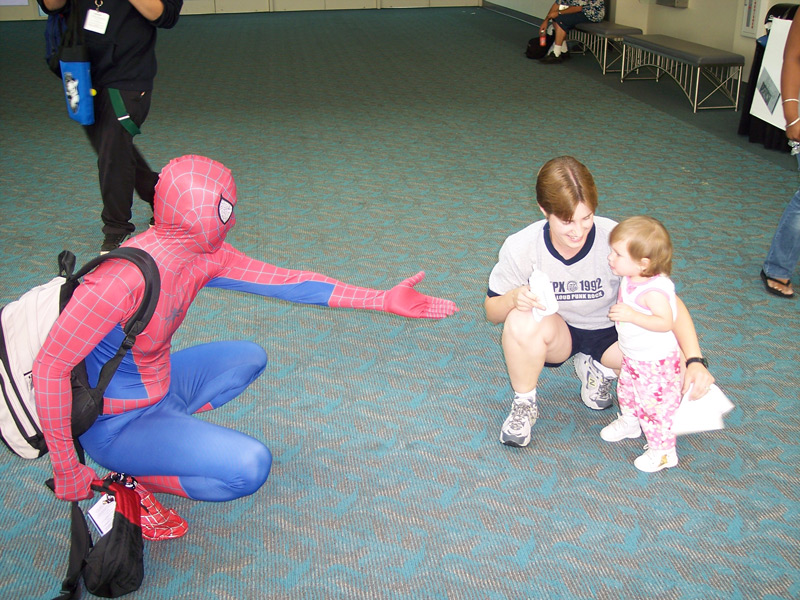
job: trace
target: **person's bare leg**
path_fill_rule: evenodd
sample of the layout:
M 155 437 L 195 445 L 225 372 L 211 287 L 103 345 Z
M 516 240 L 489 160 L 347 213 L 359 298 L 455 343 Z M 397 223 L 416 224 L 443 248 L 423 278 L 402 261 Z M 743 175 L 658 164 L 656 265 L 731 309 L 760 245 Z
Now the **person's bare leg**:
M 523 312 L 515 309 L 507 316 L 504 326 L 502 343 L 511 384 L 515 394 L 509 416 L 505 420 L 501 429 L 500 438 L 501 443 L 519 447 L 527 446 L 531 438 L 531 428 L 538 416 L 536 393 L 539 376 L 546 362 L 560 363 L 567 359 L 571 353 L 572 342 L 569 330 L 562 318 L 557 315 L 551 315 L 537 322 L 530 311 Z
M 502 338 L 502 343 L 511 385 L 515 392 L 522 393 L 528 392 L 536 388 L 539 376 L 546 362 L 561 362 L 567 359 L 571 353 L 572 342 L 568 327 L 559 315 L 551 315 L 537 322 L 531 313 L 514 310 L 506 318 Z

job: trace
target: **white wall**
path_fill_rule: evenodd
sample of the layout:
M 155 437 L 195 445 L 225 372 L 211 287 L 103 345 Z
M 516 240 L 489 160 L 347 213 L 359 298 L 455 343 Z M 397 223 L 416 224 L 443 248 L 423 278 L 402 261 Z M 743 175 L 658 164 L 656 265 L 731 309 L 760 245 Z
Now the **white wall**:
M 655 0 L 608 0 L 610 19 L 615 22 L 640 28 L 646 33 L 660 33 L 742 54 L 746 60 L 744 76 L 748 78 L 755 47 L 755 39 L 741 35 L 743 16 L 743 0 L 689 0 L 689 8 L 679 9 L 655 4 Z M 385 8 L 397 6 L 480 6 L 481 0 L 185 0 L 183 14 L 302 10 L 326 10 L 346 8 Z M 542 19 L 552 4 L 552 0 L 489 0 L 493 4 Z M 0 6 L 0 20 L 21 20 L 41 18 L 35 0 L 28 0 L 28 6 Z M 760 0 L 758 36 L 764 33 L 763 21 L 770 7 L 779 3 L 800 3 L 798 0 Z
M 742 35 L 741 31 L 744 14 L 744 3 L 740 0 L 689 0 L 689 6 L 685 9 L 672 8 L 655 4 L 654 0 L 615 0 L 614 21 L 620 23 L 640 27 L 646 33 L 659 33 L 741 54 L 746 57 L 745 76 L 749 73 L 756 39 Z M 760 0 L 758 20 L 759 26 L 757 35 L 762 35 L 765 31 L 763 23 L 769 8 L 782 0 Z
M 500 6 L 514 10 L 518 12 L 534 16 L 540 18 L 544 17 L 553 3 L 553 0 L 490 0 L 492 4 Z
M 755 39 L 741 34 L 744 11 L 743 0 L 689 0 L 688 8 L 680 9 L 655 4 L 655 0 L 607 0 L 610 20 L 620 24 L 641 28 L 644 33 L 656 33 L 668 35 L 740 54 L 745 57 L 744 78 L 749 76 L 755 45 Z M 553 2 L 546 0 L 489 0 L 494 4 L 542 19 Z M 758 19 L 759 27 L 757 35 L 763 35 L 765 31 L 763 22 L 770 7 L 778 3 L 800 4 L 797 0 L 760 0 Z
M 0 20 L 4 21 L 23 20 L 27 20 L 41 18 L 36 0 L 28 0 L 28 4 L 20 6 L 19 5 L 11 6 L 0 6 Z
M 417 7 L 479 6 L 482 0 L 185 0 L 182 14 L 244 13 L 251 12 L 318 10 L 362 9 Z M 27 0 L 27 6 L 0 6 L 0 21 L 29 20 L 42 18 L 39 12 L 36 0 Z

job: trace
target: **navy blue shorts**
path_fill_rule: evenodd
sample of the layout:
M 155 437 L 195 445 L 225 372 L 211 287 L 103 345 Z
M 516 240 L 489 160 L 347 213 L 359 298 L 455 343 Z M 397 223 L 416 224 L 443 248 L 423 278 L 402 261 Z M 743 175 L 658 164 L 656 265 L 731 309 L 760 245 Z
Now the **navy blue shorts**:
M 583 353 L 589 355 L 599 363 L 602 356 L 606 351 L 610 347 L 618 340 L 618 334 L 615 326 L 598 330 L 590 330 L 580 329 L 567 325 L 571 334 L 572 344 L 572 349 L 570 357 L 578 353 Z M 548 367 L 557 367 L 567 361 L 563 361 L 559 363 L 544 363 Z
M 589 20 L 582 11 L 577 13 L 563 14 L 553 19 L 553 22 L 557 23 L 563 30 L 567 32 L 574 28 L 577 24 L 589 22 Z

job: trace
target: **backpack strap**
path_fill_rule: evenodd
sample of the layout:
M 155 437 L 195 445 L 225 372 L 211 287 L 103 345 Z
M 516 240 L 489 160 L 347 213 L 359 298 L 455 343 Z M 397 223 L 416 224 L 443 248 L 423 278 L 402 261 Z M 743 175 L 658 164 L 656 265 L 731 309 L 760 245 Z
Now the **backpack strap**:
M 108 260 L 115 258 L 125 259 L 135 264 L 143 274 L 145 284 L 145 288 L 142 300 L 134 315 L 130 318 L 123 329 L 125 337 L 115 356 L 105 363 L 100 372 L 97 384 L 94 389 L 97 396 L 101 398 L 123 358 L 135 343 L 136 336 L 147 326 L 156 308 L 160 292 L 160 275 L 154 260 L 147 252 L 138 248 L 128 247 L 121 247 L 91 260 L 68 278 L 68 280 L 76 281 L 93 270 L 100 264 Z
M 63 250 L 58 256 L 58 272 L 60 276 L 67 278 L 71 278 L 76 266 L 76 257 L 70 250 Z
M 93 270 L 102 263 L 113 258 L 121 258 L 133 263 L 141 270 L 145 283 L 143 299 L 139 307 L 124 328 L 126 334 L 131 333 L 135 336 L 142 331 L 154 313 L 160 291 L 160 274 L 153 258 L 144 250 L 132 247 L 121 247 L 93 258 L 76 272 L 68 277 L 72 279 L 80 279 Z

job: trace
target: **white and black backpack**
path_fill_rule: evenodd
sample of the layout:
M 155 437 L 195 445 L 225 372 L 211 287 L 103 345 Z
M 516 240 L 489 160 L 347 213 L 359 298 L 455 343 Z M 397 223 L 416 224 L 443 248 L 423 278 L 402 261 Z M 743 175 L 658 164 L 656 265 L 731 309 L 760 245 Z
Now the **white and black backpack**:
M 18 299 L 0 309 L 0 385 L 3 397 L 0 406 L 0 438 L 12 452 L 24 458 L 37 458 L 48 452 L 37 414 L 32 379 L 33 363 L 57 318 L 69 301 L 81 278 L 103 262 L 110 259 L 125 259 L 138 266 L 144 276 L 145 290 L 141 304 L 124 328 L 125 337 L 116 355 L 101 368 L 97 386 L 92 388 L 89 384 L 84 362 L 80 362 L 72 371 L 72 434 L 75 439 L 89 428 L 102 412 L 104 392 L 124 356 L 134 344 L 136 337 L 147 325 L 155 310 L 160 290 L 160 279 L 157 267 L 151 256 L 141 249 L 124 247 L 94 258 L 73 274 L 76 262 L 74 254 L 65 250 L 58 255 L 59 276 L 44 284 L 31 289 Z

